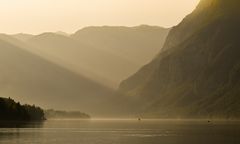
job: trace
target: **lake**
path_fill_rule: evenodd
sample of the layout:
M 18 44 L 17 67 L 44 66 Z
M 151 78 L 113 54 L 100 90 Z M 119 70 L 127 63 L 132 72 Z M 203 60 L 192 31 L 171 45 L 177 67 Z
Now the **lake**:
M 134 120 L 103 120 L 97 119 L 95 120 L 49 120 L 43 123 L 25 123 L 14 125 L 19 128 L 0 128 L 0 144 L 72 144 L 240 144 L 240 123 L 235 121 L 215 121 L 209 122 L 206 120 L 140 120 L 142 121 Z M 2 123 L 0 127 L 3 127 Z M 9 127 L 11 126 L 4 126 Z

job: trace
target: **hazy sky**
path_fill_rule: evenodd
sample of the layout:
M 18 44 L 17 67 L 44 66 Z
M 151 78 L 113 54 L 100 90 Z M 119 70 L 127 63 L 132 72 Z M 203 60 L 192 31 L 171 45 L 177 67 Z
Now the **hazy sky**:
M 175 25 L 181 21 L 184 16 L 192 11 L 200 0 L 0 0 L 0 16 L 1 20 L 0 25 L 0 33 L 18 33 L 22 32 L 35 34 L 47 31 L 64 31 L 70 33 L 72 33 L 85 26 L 93 26 L 109 25 L 113 26 L 117 25 L 130 26 L 134 26 L 142 24 L 157 25 L 167 27 Z

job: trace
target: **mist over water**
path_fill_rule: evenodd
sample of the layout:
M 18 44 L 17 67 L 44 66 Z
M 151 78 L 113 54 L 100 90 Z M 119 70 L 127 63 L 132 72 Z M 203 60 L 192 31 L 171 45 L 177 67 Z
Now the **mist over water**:
M 139 121 L 135 119 L 130 120 L 96 120 L 50 120 L 41 124 L 37 123 L 32 123 L 23 125 L 18 128 L 0 128 L 0 143 L 7 144 L 50 144 L 54 143 L 63 144 L 77 144 L 81 143 L 86 144 L 149 144 L 147 143 L 156 144 L 206 144 L 235 144 L 240 143 L 240 123 L 232 121 L 214 121 L 209 123 L 205 120 L 145 120 Z
M 16 11 L 10 10 L 12 15 L 6 16 L 7 20 L 1 17 L 2 24 L 0 28 L 25 31 L 38 31 L 44 29 L 41 25 L 56 29 L 59 24 L 67 28 L 68 23 L 73 24 L 75 19 L 84 21 L 81 25 L 88 23 L 84 17 L 94 17 L 94 22 L 88 27 L 77 26 L 79 30 L 74 33 L 66 33 L 65 28 L 57 32 L 43 32 L 37 35 L 24 33 L 16 34 L 0 34 L 0 144 L 240 144 L 240 31 L 240 17 L 239 0 L 186 0 L 193 3 L 200 1 L 194 11 L 188 15 L 177 25 L 170 28 L 166 28 L 159 26 L 142 25 L 131 27 L 122 24 L 140 19 L 149 24 L 172 19 L 172 13 L 179 10 L 185 13 L 184 7 L 179 9 L 173 7 L 184 4 L 184 0 L 154 0 L 157 3 L 152 3 L 148 0 L 137 1 L 115 0 L 93 0 L 89 3 L 82 5 L 75 0 L 64 0 L 52 2 L 46 0 L 31 3 L 37 6 L 31 5 L 30 0 L 20 1 L 14 0 L 8 1 L 0 3 L 0 14 L 6 15 L 8 11 L 7 4 Z M 108 24 L 111 25 L 113 20 L 116 26 L 95 26 L 105 21 L 104 14 L 100 14 L 102 8 L 108 15 Z M 84 13 L 80 7 L 90 8 L 91 12 Z M 31 20 L 31 28 L 27 29 L 27 20 Z M 46 19 L 46 23 L 39 23 L 40 17 Z M 162 6 L 169 12 L 160 11 Z M 37 13 L 36 17 L 33 10 L 38 7 Z M 24 20 L 24 28 L 19 24 Z M 117 15 L 124 15 L 124 20 Z M 14 25 L 10 25 L 13 17 Z M 21 13 L 22 9 L 28 13 Z M 65 22 L 58 22 L 58 18 Z M 53 5 L 60 8 L 54 9 Z M 66 12 L 71 9 L 71 13 Z M 25 14 L 21 16 L 16 14 Z M 147 11 L 151 11 L 150 15 Z

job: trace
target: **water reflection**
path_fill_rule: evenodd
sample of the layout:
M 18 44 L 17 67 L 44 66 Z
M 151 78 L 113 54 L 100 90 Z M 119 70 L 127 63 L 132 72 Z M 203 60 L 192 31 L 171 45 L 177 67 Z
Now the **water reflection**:
M 27 122 L 11 121 L 1 121 L 0 124 L 0 128 L 42 128 L 44 123 L 45 122 Z
M 20 123 L 14 124 L 17 128 L 14 127 L 10 128 L 0 128 L 0 144 L 35 144 L 33 143 L 42 144 L 50 144 L 54 143 L 63 144 L 135 144 L 160 144 L 158 143 L 167 144 L 236 144 L 240 143 L 240 124 L 237 122 L 214 122 L 210 124 L 206 121 L 158 121 L 144 120 L 140 122 L 136 120 L 62 120 L 52 120 L 42 123 Z
M 35 135 L 37 137 L 39 133 L 34 132 L 33 130 L 41 129 L 43 127 L 43 123 L 45 122 L 24 122 L 8 121 L 4 121 L 6 122 L 1 121 L 0 124 L 0 143 L 6 143 L 6 144 L 10 143 L 14 143 L 18 144 L 19 143 L 23 143 L 26 141 L 21 139 L 24 138 L 34 138 Z

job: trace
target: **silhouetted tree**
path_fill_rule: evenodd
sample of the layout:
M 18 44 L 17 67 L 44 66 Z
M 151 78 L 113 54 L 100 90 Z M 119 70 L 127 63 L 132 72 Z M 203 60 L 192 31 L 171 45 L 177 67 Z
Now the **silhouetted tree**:
M 14 121 L 40 121 L 45 120 L 44 113 L 44 111 L 39 107 L 34 106 L 36 105 L 30 106 L 32 105 L 22 105 L 18 102 L 16 103 L 13 99 L 9 98 L 0 98 L 0 120 L 5 121 L 11 120 Z

